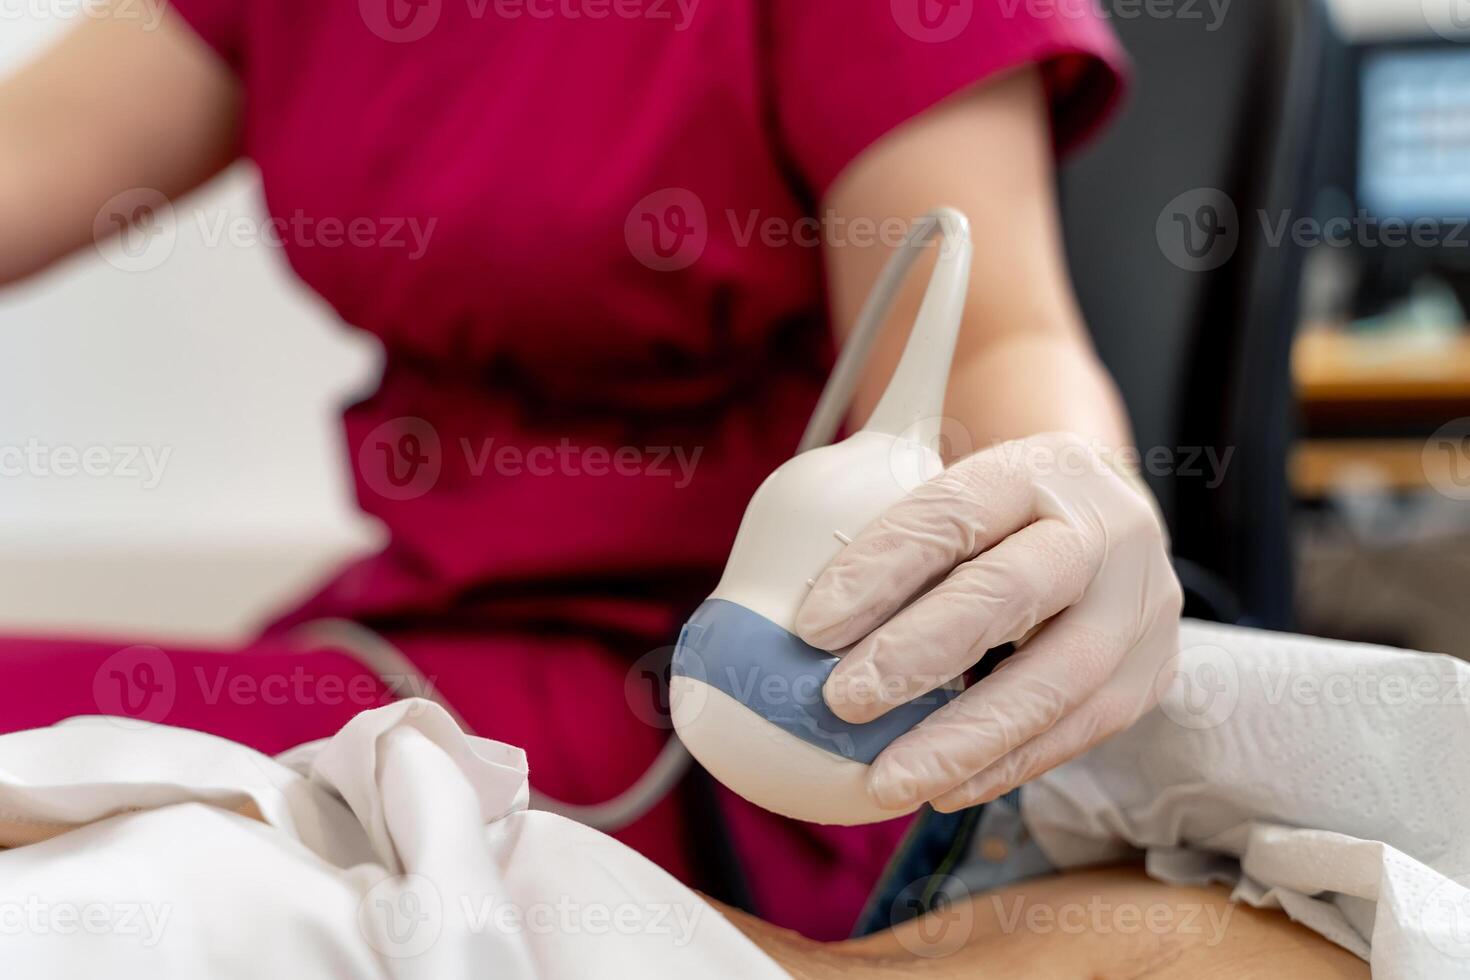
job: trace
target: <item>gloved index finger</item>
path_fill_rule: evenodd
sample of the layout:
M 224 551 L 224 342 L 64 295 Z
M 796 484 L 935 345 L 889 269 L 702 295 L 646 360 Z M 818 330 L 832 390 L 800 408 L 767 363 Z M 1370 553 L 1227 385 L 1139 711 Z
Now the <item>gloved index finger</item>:
M 954 567 L 973 558 L 1033 521 L 1036 515 L 1034 488 L 1028 474 L 1005 455 L 1006 443 L 962 460 L 885 511 L 855 537 L 819 576 L 797 615 L 796 628 L 803 641 L 830 651 L 856 643 L 917 596 L 944 578 Z
M 1102 632 L 1088 625 L 1089 613 L 1074 606 L 1042 629 L 1033 640 L 987 677 L 893 742 L 874 762 L 869 778 L 869 790 L 885 808 L 933 798 L 950 791 L 1027 742 L 1054 727 L 1095 693 L 1112 674 L 1128 649 L 1127 636 Z
M 958 566 L 947 578 L 898 612 L 853 647 L 834 668 L 823 689 L 828 704 L 842 720 L 859 725 L 962 674 L 989 650 L 1022 638 L 1082 597 L 1103 559 L 1102 543 L 1055 519 L 1043 518 L 1018 530 L 981 555 Z

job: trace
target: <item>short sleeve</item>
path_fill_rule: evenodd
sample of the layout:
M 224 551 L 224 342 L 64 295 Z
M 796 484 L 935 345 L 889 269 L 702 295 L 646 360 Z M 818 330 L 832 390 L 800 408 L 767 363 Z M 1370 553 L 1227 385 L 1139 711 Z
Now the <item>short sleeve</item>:
M 242 65 L 245 4 L 261 0 L 169 0 L 167 8 L 181 16 L 196 34 L 218 53 L 231 68 L 239 72 Z
M 1032 0 L 770 0 L 768 34 L 774 108 L 779 135 L 811 189 L 821 196 L 850 162 L 881 136 L 947 98 L 1008 69 L 1035 63 L 1041 70 L 1052 112 L 1054 138 L 1059 154 L 1078 144 L 1101 125 L 1121 97 L 1128 64 L 1113 32 L 1091 5 Z

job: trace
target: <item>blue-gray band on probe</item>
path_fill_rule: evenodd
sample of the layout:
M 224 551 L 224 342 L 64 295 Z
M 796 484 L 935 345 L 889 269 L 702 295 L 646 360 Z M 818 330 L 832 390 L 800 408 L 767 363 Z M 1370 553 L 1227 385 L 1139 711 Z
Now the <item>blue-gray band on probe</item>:
M 697 609 L 681 631 L 672 660 L 672 674 L 705 682 L 731 697 L 777 727 L 813 745 L 847 759 L 870 764 L 882 750 L 960 692 L 942 687 L 898 706 L 873 721 L 854 725 L 837 718 L 822 698 L 822 687 L 839 658 L 810 645 L 759 614 L 728 600 L 708 599 Z

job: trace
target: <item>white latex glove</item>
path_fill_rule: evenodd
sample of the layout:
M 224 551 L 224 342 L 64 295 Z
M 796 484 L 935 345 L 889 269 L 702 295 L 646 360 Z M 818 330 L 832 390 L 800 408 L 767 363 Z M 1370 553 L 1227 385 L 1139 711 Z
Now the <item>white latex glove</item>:
M 1177 653 L 1182 594 L 1168 558 L 1165 534 L 1142 481 L 1122 476 L 1079 435 L 1046 434 L 995 446 L 959 461 L 885 512 L 857 536 L 820 575 L 798 614 L 797 631 L 807 643 L 833 651 L 854 644 L 828 678 L 823 695 L 837 716 L 860 724 L 959 675 L 995 646 L 1027 637 L 1021 648 L 987 677 L 890 745 L 872 764 L 867 789 L 882 807 L 895 809 L 927 801 L 944 811 L 991 800 L 1129 726 L 1154 704 L 1157 672 Z

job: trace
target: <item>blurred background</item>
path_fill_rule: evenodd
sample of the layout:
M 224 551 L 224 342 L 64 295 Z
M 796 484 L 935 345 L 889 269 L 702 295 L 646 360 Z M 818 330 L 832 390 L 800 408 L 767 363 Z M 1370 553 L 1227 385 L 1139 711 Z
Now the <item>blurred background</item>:
M 1134 413 L 1145 473 L 1164 506 L 1193 612 L 1265 626 L 1470 655 L 1470 257 L 1470 0 L 1182 0 L 1158 4 L 1097 0 L 1138 65 L 1132 100 L 1117 126 L 1066 166 L 1060 178 L 1071 262 L 1087 317 Z M 336 410 L 375 385 L 379 355 L 370 339 L 347 330 L 287 276 L 279 250 L 231 230 L 261 227 L 256 178 L 243 164 L 172 210 L 158 226 L 78 255 L 59 269 L 0 297 L 0 631 L 38 630 L 226 642 L 245 638 L 259 620 L 346 557 L 379 546 L 380 534 L 353 506 Z M 67 28 L 70 2 L 0 0 L 0 73 L 11 69 Z
M 59 269 L 0 293 L 0 589 L 0 629 L 227 642 L 246 639 L 262 617 L 299 595 L 344 557 L 379 546 L 377 531 L 355 508 L 340 434 L 339 405 L 375 385 L 379 354 L 367 335 L 347 330 L 287 273 L 281 251 L 230 229 L 260 229 L 264 216 L 254 173 L 243 164 L 173 209 L 173 220 L 156 234 L 77 254 Z M 0 4 L 0 72 L 10 71 L 68 28 L 77 3 L 3 0 Z M 83 471 L 83 454 L 93 449 L 91 473 Z
M 1134 99 L 1120 125 L 1065 169 L 1062 179 L 1069 252 L 1088 322 L 1132 409 L 1147 476 L 1165 508 L 1192 611 L 1225 620 L 1470 656 L 1470 335 L 1466 326 L 1470 287 L 1470 4 L 1460 0 L 1236 0 L 1218 5 L 1164 5 L 1157 16 L 1116 12 L 1112 22 L 1138 65 Z

